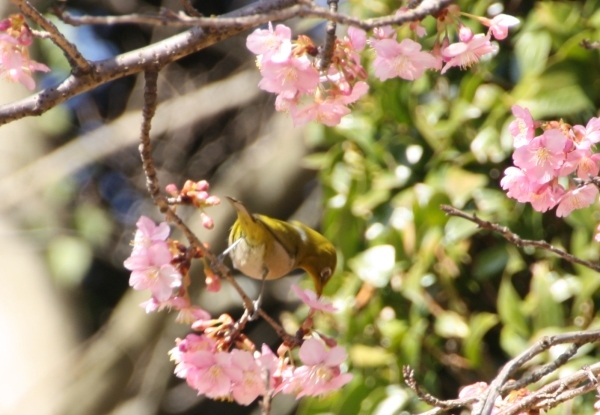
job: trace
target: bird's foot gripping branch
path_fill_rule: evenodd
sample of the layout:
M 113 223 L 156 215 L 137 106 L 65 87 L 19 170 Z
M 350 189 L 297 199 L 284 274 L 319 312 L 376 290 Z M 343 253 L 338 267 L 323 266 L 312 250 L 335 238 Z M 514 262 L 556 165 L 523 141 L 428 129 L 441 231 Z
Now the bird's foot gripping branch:
M 219 274 L 224 267 L 222 263 L 211 264 L 209 251 L 186 246 L 181 242 L 169 238 L 170 229 L 166 221 L 157 225 L 146 216 L 138 219 L 131 256 L 123 263 L 131 272 L 130 285 L 137 290 L 148 290 L 152 297 L 141 305 L 149 313 L 166 309 L 178 311 L 177 322 L 190 325 L 194 332 L 181 339 L 176 339 L 176 345 L 169 353 L 176 366 L 175 375 L 185 379 L 190 386 L 210 398 L 232 400 L 243 405 L 249 405 L 258 397 L 264 397 L 263 403 L 269 402 L 271 397 L 279 393 L 293 395 L 297 397 L 321 395 L 338 389 L 351 380 L 352 374 L 342 372 L 342 366 L 347 357 L 347 352 L 332 339 L 322 334 L 313 335 L 313 315 L 322 312 L 334 312 L 336 308 L 321 299 L 312 291 L 293 286 L 292 290 L 311 310 L 294 337 L 289 335 L 272 319 L 261 310 L 247 310 L 238 321 L 226 313 L 214 318 L 205 310 L 192 303 L 188 288 L 191 284 L 189 269 L 193 260 L 203 260 L 205 265 L 206 290 L 219 291 L 221 286 Z M 218 197 L 209 195 L 209 183 L 188 181 L 180 192 L 174 185 L 167 186 L 167 191 L 172 197 L 168 199 L 169 205 L 188 204 L 201 209 L 203 226 L 208 229 L 213 228 L 213 222 L 203 209 L 220 204 Z M 256 311 L 278 332 L 283 341 L 275 353 L 265 344 L 258 348 L 244 333 L 245 325 Z M 294 360 L 291 351 L 299 346 L 298 359 Z M 222 276 L 231 280 L 229 273 Z

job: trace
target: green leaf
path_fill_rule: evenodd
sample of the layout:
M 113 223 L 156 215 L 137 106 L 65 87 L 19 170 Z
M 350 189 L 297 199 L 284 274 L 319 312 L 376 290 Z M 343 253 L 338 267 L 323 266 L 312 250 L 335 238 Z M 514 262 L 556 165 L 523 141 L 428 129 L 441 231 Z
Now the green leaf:
M 435 332 L 440 336 L 446 338 L 465 338 L 470 334 L 470 330 L 463 317 L 454 311 L 445 311 L 436 316 L 434 327 Z
M 482 312 L 480 313 L 473 314 L 469 322 L 469 335 L 463 340 L 463 350 L 465 355 L 473 365 L 475 367 L 480 367 L 482 360 L 482 340 L 486 333 L 499 322 L 498 316 L 494 314 Z
M 510 327 L 511 334 L 528 338 L 530 334 L 530 331 L 526 319 L 522 312 L 522 301 L 512 284 L 510 276 L 504 276 L 501 281 L 498 296 L 498 300 L 497 304 L 498 314 L 505 327 Z
M 545 263 L 535 265 L 530 292 L 525 300 L 530 308 L 533 321 L 533 327 L 535 332 L 544 328 L 551 327 L 561 327 L 564 323 L 564 319 L 563 306 L 555 300 L 551 290 L 551 285 L 557 280 L 557 275 L 549 270 Z
M 383 348 L 378 346 L 369 346 L 357 344 L 350 347 L 349 352 L 351 363 L 357 367 L 371 367 L 386 366 L 394 361 L 394 356 Z
M 515 52 L 520 73 L 520 78 L 532 77 L 540 74 L 545 70 L 549 54 L 551 49 L 552 39 L 549 33 L 545 31 L 539 31 L 535 32 L 526 32 L 521 35 L 517 41 L 515 47 Z

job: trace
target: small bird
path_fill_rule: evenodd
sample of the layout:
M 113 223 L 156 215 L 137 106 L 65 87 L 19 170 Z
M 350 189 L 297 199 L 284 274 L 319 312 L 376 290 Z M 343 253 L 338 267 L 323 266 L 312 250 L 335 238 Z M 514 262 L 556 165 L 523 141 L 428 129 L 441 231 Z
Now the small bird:
M 307 272 L 313 280 L 317 295 L 321 296 L 324 287 L 334 273 L 337 260 L 336 249 L 329 240 L 316 231 L 297 221 L 287 222 L 262 215 L 250 213 L 242 203 L 230 197 L 226 197 L 237 212 L 237 219 L 233 225 L 229 237 L 229 246 L 223 254 L 230 254 L 234 267 L 249 277 L 262 280 L 261 293 L 255 305 L 255 310 L 258 309 L 264 286 L 264 281 L 282 278 L 293 270 L 299 268 Z

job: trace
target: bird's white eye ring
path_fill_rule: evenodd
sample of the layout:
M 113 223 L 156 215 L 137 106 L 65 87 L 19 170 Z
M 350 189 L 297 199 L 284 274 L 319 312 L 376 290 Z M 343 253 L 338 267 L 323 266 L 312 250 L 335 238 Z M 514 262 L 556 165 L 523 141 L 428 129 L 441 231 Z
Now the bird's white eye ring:
M 321 271 L 320 275 L 322 279 L 328 279 L 331 277 L 332 273 L 332 272 L 331 268 L 327 267 Z

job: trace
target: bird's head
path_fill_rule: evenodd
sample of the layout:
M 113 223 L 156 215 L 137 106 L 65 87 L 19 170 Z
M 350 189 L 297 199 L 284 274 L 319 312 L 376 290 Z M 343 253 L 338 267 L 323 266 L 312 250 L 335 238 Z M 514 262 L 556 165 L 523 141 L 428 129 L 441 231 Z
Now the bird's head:
M 335 271 L 337 260 L 337 255 L 335 247 L 324 237 L 317 233 L 320 238 L 312 238 L 312 243 L 300 246 L 298 267 L 303 269 L 309 274 L 313 281 L 315 286 L 317 295 L 321 297 L 324 287 L 331 278 Z

